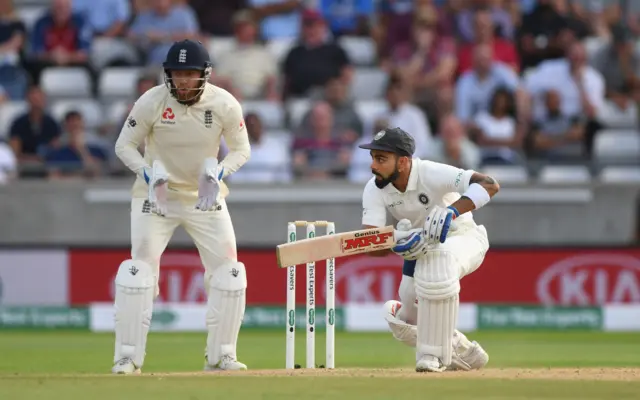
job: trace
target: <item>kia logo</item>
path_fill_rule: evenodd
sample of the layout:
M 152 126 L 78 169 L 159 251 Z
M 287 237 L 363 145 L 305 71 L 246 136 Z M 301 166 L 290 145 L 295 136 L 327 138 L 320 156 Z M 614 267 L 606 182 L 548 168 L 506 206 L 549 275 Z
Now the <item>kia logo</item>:
M 537 282 L 537 295 L 541 303 L 548 305 L 600 305 L 610 303 L 621 303 L 640 302 L 640 259 L 629 255 L 596 253 L 576 256 L 562 260 L 552 265 L 541 274 Z

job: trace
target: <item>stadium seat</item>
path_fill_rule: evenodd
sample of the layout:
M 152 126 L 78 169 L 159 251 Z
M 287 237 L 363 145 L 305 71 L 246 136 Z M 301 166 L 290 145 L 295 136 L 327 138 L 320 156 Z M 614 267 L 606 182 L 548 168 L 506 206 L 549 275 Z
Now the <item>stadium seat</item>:
M 86 129 L 94 129 L 99 127 L 103 122 L 103 109 L 97 101 L 91 98 L 86 99 L 68 100 L 59 100 L 54 102 L 51 108 L 52 116 L 61 123 L 63 123 L 64 115 L 70 111 L 78 111 L 83 117 Z
M 21 101 L 15 101 L 11 102 L 6 102 L 0 106 L 0 141 L 4 138 L 8 138 L 11 125 L 15 119 L 28 110 L 28 106 L 27 102 Z
M 287 106 L 286 105 L 289 115 L 289 121 L 292 129 L 296 129 L 302 121 L 304 117 L 311 107 L 312 103 L 310 99 L 295 99 L 288 101 Z
M 245 115 L 251 112 L 256 113 L 262 121 L 264 127 L 268 129 L 276 129 L 284 127 L 284 111 L 279 103 L 268 101 L 244 101 L 242 104 L 243 111 Z
M 113 102 L 108 106 L 106 123 L 118 125 L 123 123 L 128 114 L 130 102 L 122 100 Z
M 41 86 L 48 97 L 55 98 L 83 98 L 92 97 L 91 83 L 91 79 L 88 71 L 80 67 L 51 67 L 46 69 L 42 72 L 41 79 Z
M 355 102 L 355 107 L 358 114 L 362 120 L 365 127 L 371 126 L 375 123 L 375 119 L 380 115 L 384 113 L 387 109 L 387 103 L 383 100 L 360 100 Z
M 99 79 L 98 86 L 99 94 L 102 99 L 108 99 L 131 98 L 135 97 L 136 93 L 137 80 L 141 72 L 141 68 L 121 67 L 105 68 L 101 74 Z
M 640 132 L 633 130 L 601 130 L 595 134 L 593 149 L 594 160 L 599 163 L 605 164 L 628 163 L 636 163 L 640 161 Z
M 344 36 L 339 39 L 338 43 L 347 53 L 351 62 L 356 65 L 361 66 L 370 66 L 374 64 L 376 60 L 376 49 L 374 41 L 372 39 L 364 37 L 360 37 Z
M 142 61 L 137 49 L 133 45 L 122 39 L 110 38 L 95 38 L 92 42 L 90 54 L 90 60 L 93 66 L 99 70 L 104 68 L 112 64 L 116 63 L 128 65 L 139 65 Z
M 357 100 L 368 100 L 382 97 L 384 93 L 388 77 L 387 73 L 377 68 L 356 68 L 354 72 L 353 80 L 351 88 L 351 97 Z
M 611 129 L 632 129 L 638 125 L 638 107 L 633 103 L 625 110 L 620 110 L 611 100 L 606 100 L 599 108 L 597 118 L 600 123 L 604 128 Z
M 266 45 L 268 50 L 274 57 L 277 63 L 279 64 L 284 61 L 284 60 L 291 49 L 295 44 L 295 39 L 290 39 L 273 39 L 269 41 Z
M 223 37 L 215 36 L 211 37 L 208 43 L 208 49 L 211 58 L 214 65 L 216 65 L 218 61 L 222 56 L 233 48 L 235 44 L 235 39 L 232 37 Z
M 529 180 L 529 174 L 526 168 L 522 166 L 487 166 L 482 168 L 482 172 L 492 177 L 497 180 L 500 184 L 505 183 L 527 183 Z
M 31 32 L 33 27 L 38 19 L 47 11 L 48 7 L 44 6 L 19 6 L 17 10 L 19 18 L 25 25 L 28 32 Z
M 631 183 L 640 184 L 640 167 L 635 167 L 631 166 L 627 167 L 621 166 L 611 166 L 603 168 L 603 169 L 598 176 L 599 180 L 605 183 L 616 183 L 629 184 Z
M 591 175 L 588 168 L 580 165 L 574 166 L 546 166 L 542 168 L 539 174 L 539 179 L 540 183 L 549 184 L 578 184 L 589 183 L 591 180 Z

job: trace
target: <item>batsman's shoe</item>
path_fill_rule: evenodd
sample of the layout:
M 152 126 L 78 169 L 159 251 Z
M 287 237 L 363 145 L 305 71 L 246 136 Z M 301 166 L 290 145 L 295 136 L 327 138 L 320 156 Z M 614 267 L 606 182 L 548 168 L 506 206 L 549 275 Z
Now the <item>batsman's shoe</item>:
M 416 365 L 416 372 L 442 372 L 446 370 L 446 366 L 444 366 L 440 360 L 436 357 L 431 355 L 423 355 L 418 358 Z
M 141 374 L 141 369 L 136 366 L 133 361 L 129 358 L 123 358 L 114 364 L 112 368 L 112 374 L 121 374 L 125 375 L 136 374 Z
M 204 371 L 240 371 L 247 370 L 247 366 L 228 355 L 223 355 L 218 363 L 214 365 L 209 364 L 207 355 L 205 358 L 205 362 Z
M 454 350 L 451 364 L 447 370 L 461 370 L 466 371 L 483 368 L 488 363 L 489 359 L 488 353 L 476 341 L 470 342 L 465 335 L 458 331 L 454 331 Z

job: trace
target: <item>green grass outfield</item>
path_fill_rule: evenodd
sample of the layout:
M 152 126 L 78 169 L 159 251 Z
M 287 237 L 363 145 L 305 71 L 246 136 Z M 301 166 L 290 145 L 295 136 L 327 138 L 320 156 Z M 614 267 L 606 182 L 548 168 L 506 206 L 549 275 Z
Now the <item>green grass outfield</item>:
M 420 398 L 467 399 L 640 399 L 640 333 L 550 332 L 474 332 L 469 337 L 480 342 L 492 357 L 486 370 L 471 372 L 448 372 L 441 374 L 419 374 L 414 372 L 414 355 L 412 350 L 383 333 L 338 333 L 336 340 L 336 370 L 284 370 L 285 331 L 242 331 L 239 346 L 239 359 L 249 365 L 250 371 L 235 373 L 201 373 L 205 334 L 150 333 L 144 375 L 128 377 L 110 375 L 113 335 L 78 332 L 32 332 L 0 331 L 0 400 L 35 399 L 95 400 L 108 399 L 193 400 L 216 399 L 416 399 Z M 304 331 L 298 331 L 296 363 L 304 365 Z M 317 364 L 324 364 L 324 337 L 320 332 L 317 337 Z

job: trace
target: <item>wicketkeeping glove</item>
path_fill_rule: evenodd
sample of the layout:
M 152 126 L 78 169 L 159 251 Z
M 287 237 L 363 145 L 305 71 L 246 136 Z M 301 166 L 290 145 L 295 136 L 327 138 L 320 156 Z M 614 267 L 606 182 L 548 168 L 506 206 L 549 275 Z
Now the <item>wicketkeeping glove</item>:
M 166 170 L 160 161 L 157 160 L 153 162 L 152 168 L 144 168 L 144 178 L 148 185 L 148 200 L 150 204 L 152 212 L 161 216 L 165 216 L 167 212 L 167 197 L 169 176 Z
M 207 211 L 218 204 L 220 192 L 220 181 L 224 173 L 224 167 L 218 164 L 217 158 L 207 158 L 204 163 L 203 170 L 199 180 L 199 184 L 198 201 L 195 208 L 202 211 Z
M 424 233 L 423 229 L 411 229 L 411 222 L 407 219 L 403 219 L 398 222 L 394 233 L 396 244 L 392 249 L 392 251 L 407 260 L 415 260 L 427 253 L 427 243 L 423 234 Z

